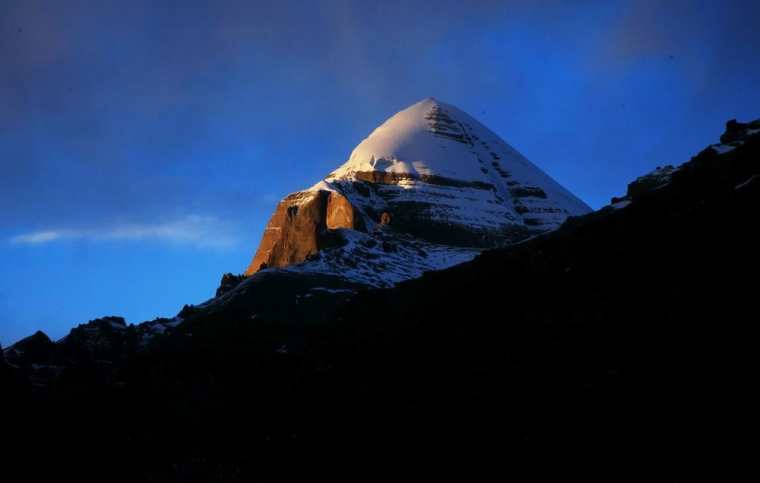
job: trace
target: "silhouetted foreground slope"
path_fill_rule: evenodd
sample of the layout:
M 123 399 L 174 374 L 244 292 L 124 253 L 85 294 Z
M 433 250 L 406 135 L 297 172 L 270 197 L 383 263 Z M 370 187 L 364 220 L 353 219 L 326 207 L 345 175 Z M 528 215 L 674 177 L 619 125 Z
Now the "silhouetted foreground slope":
M 504 476 L 516 475 L 510 460 L 533 454 L 543 456 L 533 470 L 569 475 L 567 467 L 557 465 L 556 454 L 582 452 L 576 463 L 591 474 L 604 462 L 626 460 L 605 477 L 615 481 L 641 473 L 649 480 L 675 481 L 704 471 L 703 465 L 727 449 L 741 459 L 740 436 L 751 412 L 756 348 L 751 330 L 756 323 L 760 189 L 760 138 L 747 126 L 729 125 L 729 133 L 739 128 L 743 142 L 732 150 L 709 148 L 678 169 L 664 168 L 629 185 L 628 195 L 610 207 L 566 223 L 559 230 L 507 249 L 485 252 L 471 262 L 386 289 L 327 295 L 300 313 L 283 309 L 290 284 L 310 284 L 308 280 L 277 279 L 262 288 L 263 297 L 241 295 L 214 311 L 186 312 L 184 324 L 143 351 L 123 345 L 100 359 L 73 351 L 49 355 L 49 343 L 37 334 L 30 342 L 46 361 L 19 360 L 12 366 L 2 362 L 5 440 L 41 462 L 43 452 L 58 455 L 55 465 L 34 465 L 28 471 L 47 469 L 55 474 L 92 472 L 108 481 L 247 479 L 261 472 L 274 455 L 296 445 L 312 449 L 336 448 L 347 444 L 374 452 L 409 448 L 419 451 L 488 449 L 486 459 L 501 466 Z M 118 319 L 106 322 L 117 331 Z

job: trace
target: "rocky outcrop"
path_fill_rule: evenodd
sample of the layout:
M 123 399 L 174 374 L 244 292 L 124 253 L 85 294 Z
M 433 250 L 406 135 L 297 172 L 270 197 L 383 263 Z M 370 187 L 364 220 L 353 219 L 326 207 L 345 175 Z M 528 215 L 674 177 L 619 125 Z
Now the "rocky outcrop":
M 75 359 L 81 360 L 88 359 L 93 361 L 100 360 L 113 360 L 121 358 L 128 345 L 136 344 L 135 328 L 128 326 L 122 317 L 112 316 L 108 316 L 91 320 L 72 329 L 67 336 L 60 340 L 57 344 L 58 355 L 64 360 Z
M 756 120 L 751 122 L 745 123 L 737 122 L 734 118 L 726 123 L 726 131 L 721 135 L 720 140 L 722 144 L 731 145 L 738 142 L 742 142 L 746 140 L 748 136 L 759 133 L 760 131 L 760 120 Z
M 4 351 L 4 358 L 11 364 L 15 366 L 27 366 L 33 364 L 49 364 L 53 358 L 55 353 L 55 345 L 47 335 L 41 331 L 37 331 L 36 333 L 17 342 Z
M 676 169 L 671 165 L 667 165 L 662 167 L 658 167 L 653 171 L 638 178 L 628 185 L 626 197 L 628 199 L 633 200 L 637 199 L 644 194 L 661 187 L 668 183 Z
M 344 228 L 364 230 L 365 226 L 363 219 L 347 198 L 335 191 L 315 190 L 292 193 L 280 202 L 266 227 L 258 249 L 244 275 L 251 275 L 264 268 L 281 267 L 299 263 L 328 246 L 333 246 L 335 238 L 328 231 Z
M 332 230 L 341 228 L 364 229 L 363 219 L 346 197 L 336 192 L 330 192 L 327 198 L 326 215 L 326 226 L 328 230 Z
M 220 284 L 216 291 L 216 298 L 227 293 L 239 285 L 247 277 L 244 275 L 235 275 L 231 273 L 225 273 L 222 277 Z

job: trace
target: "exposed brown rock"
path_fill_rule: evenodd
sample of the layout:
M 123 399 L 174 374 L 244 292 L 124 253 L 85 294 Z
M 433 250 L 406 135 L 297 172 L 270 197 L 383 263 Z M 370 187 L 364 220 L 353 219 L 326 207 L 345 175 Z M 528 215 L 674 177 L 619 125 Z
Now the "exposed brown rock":
M 361 220 L 361 216 L 357 214 L 354 208 L 347 198 L 336 192 L 331 192 L 328 197 L 327 204 L 327 211 L 326 224 L 328 229 L 345 228 L 356 228 L 357 220 Z
M 263 268 L 272 267 L 281 267 L 302 262 L 322 249 L 334 245 L 334 237 L 329 236 L 327 231 L 342 228 L 364 230 L 364 224 L 361 216 L 344 196 L 336 192 L 321 190 L 293 193 L 281 201 L 267 225 L 259 247 L 245 274 L 250 275 Z
M 354 173 L 356 179 L 370 183 L 385 184 L 399 184 L 399 182 L 406 180 L 418 180 L 432 185 L 489 190 L 493 190 L 496 188 L 491 184 L 479 181 L 464 181 L 436 175 L 419 174 L 378 171 L 363 171 Z

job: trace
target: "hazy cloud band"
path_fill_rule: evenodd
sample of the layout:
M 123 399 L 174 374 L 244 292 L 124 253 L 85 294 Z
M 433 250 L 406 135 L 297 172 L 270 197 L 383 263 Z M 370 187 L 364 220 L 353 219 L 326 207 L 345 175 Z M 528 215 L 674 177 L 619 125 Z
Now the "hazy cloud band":
M 179 219 L 153 224 L 139 223 L 118 225 L 105 227 L 79 228 L 74 229 L 64 228 L 46 229 L 20 234 L 11 238 L 11 244 L 38 245 L 67 240 L 110 241 L 153 241 L 185 244 L 201 247 L 221 248 L 233 246 L 238 242 L 230 225 L 212 216 L 190 215 Z

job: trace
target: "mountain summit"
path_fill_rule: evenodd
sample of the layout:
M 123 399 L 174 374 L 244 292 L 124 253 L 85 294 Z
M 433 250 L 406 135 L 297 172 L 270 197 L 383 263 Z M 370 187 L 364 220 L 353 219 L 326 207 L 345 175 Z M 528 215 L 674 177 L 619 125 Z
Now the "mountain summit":
M 360 273 L 338 268 L 340 275 L 366 284 L 381 286 L 418 275 L 426 270 L 443 268 L 470 258 L 481 249 L 504 246 L 556 228 L 568 217 L 589 213 L 591 209 L 482 124 L 456 107 L 431 98 L 426 98 L 394 115 L 377 128 L 355 148 L 345 163 L 309 189 L 291 194 L 281 201 L 267 226 L 259 247 L 246 273 L 252 275 L 263 268 L 286 267 L 328 257 L 330 263 L 304 264 L 299 269 L 334 272 L 336 262 L 350 258 L 371 264 L 370 260 L 382 260 Z M 373 247 L 385 247 L 381 253 L 369 253 Z

